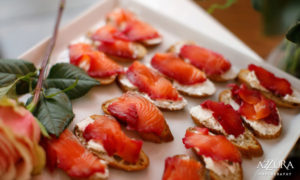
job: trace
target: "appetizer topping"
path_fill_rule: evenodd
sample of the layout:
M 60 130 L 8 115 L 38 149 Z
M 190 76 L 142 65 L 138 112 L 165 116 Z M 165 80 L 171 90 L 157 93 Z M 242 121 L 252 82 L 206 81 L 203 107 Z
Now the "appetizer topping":
M 174 100 L 174 101 L 178 100 L 182 100 L 182 99 L 179 95 L 176 89 L 173 87 L 171 82 L 163 77 L 158 73 L 149 68 L 141 63 L 136 61 L 129 67 L 126 73 L 127 78 L 128 78 L 131 83 L 138 87 L 139 91 L 146 93 L 151 99 L 159 99 Z
M 220 102 L 216 102 L 209 100 L 207 100 L 201 104 L 201 106 L 202 108 L 211 110 L 213 112 L 213 116 L 221 125 L 227 134 L 231 134 L 235 136 L 236 137 L 244 133 L 245 129 L 242 123 L 242 120 L 238 112 L 233 109 L 231 105 L 227 104 L 226 106 L 224 103 Z
M 181 59 L 175 55 L 171 53 L 156 53 L 154 57 L 152 58 L 151 63 L 152 66 L 165 75 L 175 80 L 181 84 L 186 85 L 192 85 L 197 83 L 201 83 L 205 81 L 206 81 L 206 77 L 204 73 L 198 69 L 191 65 L 185 62 Z
M 212 158 L 215 161 L 227 160 L 231 162 L 237 162 L 241 163 L 241 155 L 238 149 L 228 140 L 222 135 L 210 135 L 207 128 L 203 128 L 195 127 L 196 128 L 191 128 L 187 130 L 184 138 L 183 139 L 183 144 L 184 142 L 186 148 L 194 148 L 197 154 Z
M 70 176 L 76 178 L 88 178 L 93 176 L 97 176 L 97 174 L 104 175 L 108 176 L 108 170 L 105 161 L 100 159 L 95 156 L 81 145 L 75 136 L 67 128 L 60 136 L 57 140 L 54 136 L 52 139 L 48 140 L 45 139 L 44 141 L 47 153 L 47 162 L 50 168 L 54 168 L 56 166 L 60 168 L 66 172 Z
M 277 77 L 274 74 L 259 66 L 253 65 L 255 64 L 251 64 L 248 66 L 248 70 L 250 71 L 254 71 L 256 76 L 258 79 L 261 85 L 276 95 L 280 96 L 291 95 L 293 92 L 291 85 L 286 79 Z
M 184 179 L 189 180 L 203 180 L 205 179 L 204 168 L 202 164 L 186 155 L 177 155 L 172 157 L 168 157 L 165 161 L 165 168 L 162 180 L 180 180 Z
M 94 50 L 91 45 L 83 43 L 77 43 L 79 44 L 74 44 L 69 46 L 69 49 L 70 63 L 83 69 L 87 72 L 89 76 L 97 78 L 109 77 L 113 75 L 115 75 L 122 72 L 123 68 L 105 55 L 104 53 Z
M 127 92 L 120 97 L 115 101 L 111 103 L 108 107 L 108 111 L 120 121 L 127 124 L 127 129 L 134 130 L 144 133 L 154 133 L 159 136 L 162 134 L 167 125 L 166 124 L 163 115 L 159 109 L 153 104 L 143 97 L 135 93 Z
M 127 40 L 125 36 L 114 27 L 110 25 L 105 25 L 97 30 L 92 36 L 91 38 L 95 41 L 99 42 L 97 45 L 98 50 L 103 52 L 109 55 L 116 56 L 124 58 L 133 59 L 137 59 L 138 57 L 136 56 L 135 49 L 135 44 Z
M 241 115 L 245 117 L 249 120 L 262 120 L 270 124 L 279 125 L 279 117 L 275 102 L 264 97 L 259 91 L 250 89 L 245 85 L 243 83 L 240 87 L 234 84 L 229 85 L 232 87 L 231 91 L 233 98 L 240 106 L 239 111 Z
M 132 163 L 136 163 L 138 160 L 142 145 L 142 141 L 132 139 L 126 136 L 122 130 L 119 124 L 113 117 L 109 116 L 102 115 L 97 117 L 94 122 L 89 124 L 85 129 L 83 133 L 83 137 L 88 141 L 92 140 L 95 142 L 102 144 L 105 150 L 109 156 L 117 155 L 126 161 Z
M 203 71 L 204 71 L 207 76 L 216 75 L 220 75 L 228 71 L 231 67 L 231 65 L 229 61 L 225 59 L 222 55 L 207 49 L 203 48 L 199 46 L 190 44 L 191 45 L 185 45 L 180 49 L 180 53 L 179 54 L 181 58 L 189 60 L 190 63 L 198 68 Z
M 148 24 L 138 19 L 134 14 L 129 11 L 122 9 L 115 9 L 115 10 L 108 14 L 107 17 L 107 22 L 119 28 L 121 32 L 119 35 L 121 35 L 121 38 L 125 36 L 128 40 L 133 41 L 139 41 L 137 42 L 148 40 L 159 38 L 161 38 L 160 34 L 152 27 Z

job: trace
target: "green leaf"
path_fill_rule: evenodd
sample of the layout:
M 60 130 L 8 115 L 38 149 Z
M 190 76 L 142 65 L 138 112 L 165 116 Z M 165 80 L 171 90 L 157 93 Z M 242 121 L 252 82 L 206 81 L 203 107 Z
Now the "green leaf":
M 57 136 L 58 137 L 67 127 L 73 119 L 74 117 L 74 113 L 73 113 L 71 101 L 65 93 L 61 93 L 55 96 L 50 98 L 48 98 L 44 97 L 53 94 L 54 94 L 61 91 L 60 89 L 53 88 L 49 88 L 51 89 L 48 89 L 44 92 L 45 96 L 43 96 L 42 93 L 38 104 L 33 113 L 36 117 L 46 129 L 49 134 L 53 134 Z M 32 101 L 31 97 L 27 103 L 28 104 Z
M 16 83 L 17 81 L 16 79 L 14 82 L 6 86 L 0 88 L 0 99 L 4 96 L 8 94 Z
M 298 21 L 288 32 L 286 35 L 286 38 L 291 41 L 299 45 L 300 45 L 300 21 Z
M 67 63 L 58 63 L 60 64 L 55 64 L 51 69 L 47 78 L 44 83 L 45 87 L 54 87 L 63 90 L 67 89 L 67 88 L 72 86 L 76 81 L 78 81 L 76 86 L 70 90 L 69 89 L 66 93 L 70 99 L 73 99 L 78 98 L 84 95 L 93 87 L 97 85 L 100 85 L 99 81 L 96 80 L 92 78 L 88 75 L 81 69 L 71 64 Z

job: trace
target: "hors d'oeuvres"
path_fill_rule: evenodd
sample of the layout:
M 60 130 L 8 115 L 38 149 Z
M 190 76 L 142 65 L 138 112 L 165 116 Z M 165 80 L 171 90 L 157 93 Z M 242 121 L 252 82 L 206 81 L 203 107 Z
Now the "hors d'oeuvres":
M 296 90 L 291 86 L 290 82 L 283 78 L 280 78 L 276 76 L 272 73 L 265 69 L 259 66 L 253 64 L 249 64 L 248 69 L 242 69 L 239 74 L 238 77 L 239 80 L 247 85 L 252 88 L 261 91 L 264 95 L 270 99 L 272 99 L 277 105 L 291 108 L 300 107 L 300 92 Z
M 132 42 L 122 38 L 122 36 L 117 28 L 111 25 L 104 25 L 98 29 L 91 35 L 91 39 L 95 42 L 95 44 L 99 51 L 101 51 L 107 54 L 108 55 L 120 60 L 134 60 L 141 59 L 146 55 L 147 51 L 145 47 L 138 43 Z
M 59 136 L 59 139 L 53 138 L 42 143 L 44 143 L 47 154 L 47 162 L 50 168 L 53 169 L 57 167 L 65 171 L 70 177 L 74 178 L 91 179 L 100 180 L 107 179 L 109 174 L 107 166 L 105 161 L 100 159 L 95 156 L 81 145 L 79 141 L 73 133 L 67 129 Z
M 149 165 L 149 160 L 146 154 L 142 151 L 142 147 L 143 141 L 137 140 L 127 137 L 125 133 L 121 129 L 120 125 L 116 119 L 111 116 L 107 115 L 93 115 L 76 124 L 75 129 L 75 134 L 79 139 L 83 143 L 87 149 L 94 153 L 95 155 L 104 160 L 111 166 L 117 168 L 128 171 L 135 171 L 144 169 Z
M 202 159 L 205 164 L 205 166 L 209 171 L 210 178 L 216 180 L 243 180 L 243 172 L 241 164 L 242 162 L 241 155 L 238 149 L 229 141 L 222 135 L 216 135 L 210 134 L 207 128 L 201 128 L 195 127 L 197 128 L 189 128 L 186 132 L 184 139 L 183 137 L 183 142 L 186 148 L 192 148 L 195 153 Z
M 116 78 L 119 73 L 123 72 L 123 67 L 119 65 L 111 59 L 106 56 L 103 52 L 100 52 L 94 49 L 91 45 L 83 43 L 76 43 L 78 44 L 73 44 L 69 46 L 69 51 L 70 63 L 81 68 L 85 71 L 86 71 L 88 75 L 100 81 L 101 84 L 109 84 L 113 82 Z
M 229 61 L 222 56 L 222 55 L 205 48 L 201 47 L 197 45 L 193 42 L 183 41 L 184 42 L 179 42 L 172 46 L 169 50 L 169 51 L 177 54 L 184 60 L 189 63 L 193 65 L 204 72 L 208 78 L 214 81 L 221 82 L 235 79 L 236 78 L 238 73 L 236 71 Z
M 137 131 L 142 139 L 153 142 L 157 143 L 168 142 L 173 140 L 173 136 L 166 121 L 165 120 L 161 111 L 153 104 L 145 98 L 137 93 L 131 92 L 127 92 L 120 97 L 109 100 L 103 103 L 102 108 L 105 113 L 113 116 L 120 122 L 126 125 L 127 129 Z
M 139 91 L 145 97 L 153 103 L 158 107 L 163 109 L 174 110 L 179 110 L 184 108 L 187 102 L 177 91 L 173 86 L 171 82 L 165 78 L 159 73 L 143 64 L 139 62 L 135 61 L 127 70 L 124 74 L 120 74 L 118 77 L 118 82 L 122 90 L 127 91 Z
M 184 180 L 182 179 L 191 180 L 205 180 L 205 169 L 202 164 L 198 161 L 192 158 L 187 155 L 176 155 L 172 157 L 168 157 L 165 161 L 165 166 L 164 173 L 162 179 L 163 180 Z
M 235 84 L 231 84 L 231 90 L 225 90 L 219 94 L 219 100 L 226 104 L 230 104 L 235 110 L 239 111 L 247 127 L 249 127 L 257 137 L 264 138 L 274 138 L 278 137 L 281 133 L 282 129 L 282 125 L 278 109 L 277 108 L 275 102 L 263 96 L 258 90 L 250 89 L 245 85 L 243 84 L 239 86 Z
M 216 89 L 213 83 L 208 79 L 206 77 L 205 73 L 201 71 L 192 65 L 185 62 L 173 53 L 156 53 L 151 61 L 151 65 L 161 73 L 173 80 L 173 86 L 179 91 L 187 95 L 197 97 L 203 97 L 211 95 L 215 93 Z
M 227 104 L 227 105 L 221 102 L 216 102 L 209 100 L 207 100 L 201 104 L 190 109 L 190 113 L 195 123 L 199 126 L 208 128 L 211 131 L 218 134 L 222 134 L 226 136 L 241 152 L 245 157 L 255 157 L 263 155 L 263 151 L 260 144 L 249 130 L 243 126 L 243 123 L 239 113 L 233 109 L 231 105 Z
M 135 42 L 141 43 L 146 46 L 154 46 L 160 44 L 162 41 L 162 37 L 153 27 L 137 18 L 133 13 L 127 10 L 119 8 L 115 9 L 111 12 L 107 14 L 106 19 L 107 24 L 113 25 L 114 26 L 118 28 L 123 38 L 124 38 L 130 41 Z

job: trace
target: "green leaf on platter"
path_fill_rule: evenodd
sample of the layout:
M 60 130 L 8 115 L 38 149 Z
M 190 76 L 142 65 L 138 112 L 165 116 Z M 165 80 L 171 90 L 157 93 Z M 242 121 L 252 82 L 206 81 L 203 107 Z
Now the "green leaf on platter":
M 49 88 L 53 87 L 58 88 L 61 90 L 69 89 L 66 93 L 70 99 L 73 99 L 78 98 L 84 95 L 93 87 L 97 85 L 100 85 L 99 81 L 96 80 L 92 78 L 88 75 L 81 69 L 71 64 L 67 63 L 60 63 L 56 64 L 51 68 L 48 76 L 44 83 L 44 86 Z M 75 87 L 73 88 L 68 88 L 75 84 L 77 80 L 78 81 Z
M 42 94 L 41 96 L 38 104 L 33 113 L 35 116 L 41 123 L 46 129 L 49 134 L 53 134 L 57 136 L 58 137 L 67 127 L 73 119 L 74 117 L 74 113 L 73 113 L 71 101 L 65 93 L 60 93 L 55 96 L 50 98 L 45 98 Z M 54 94 L 61 91 L 60 89 L 52 88 L 45 90 L 44 94 L 47 96 L 51 94 Z M 27 103 L 28 104 L 32 101 L 31 97 Z
M 293 26 L 292 25 L 292 29 L 291 27 L 286 35 L 286 38 L 291 41 L 299 45 L 300 45 L 300 21 L 299 21 Z

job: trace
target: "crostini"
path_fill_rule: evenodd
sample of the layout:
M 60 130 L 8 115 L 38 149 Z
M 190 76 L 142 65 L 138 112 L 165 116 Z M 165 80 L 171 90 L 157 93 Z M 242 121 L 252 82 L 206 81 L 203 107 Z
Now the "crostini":
M 202 128 L 196 127 L 194 128 L 190 128 L 186 130 L 185 138 L 184 136 L 183 141 L 186 148 L 192 148 L 193 150 L 205 164 L 206 169 L 208 169 L 210 178 L 216 180 L 243 180 L 243 172 L 241 164 L 242 162 L 241 155 L 238 149 L 229 141 L 222 135 L 216 135 L 210 134 L 208 128 Z
M 173 80 L 173 85 L 177 90 L 186 95 L 197 97 L 204 97 L 212 95 L 215 93 L 216 89 L 213 83 L 208 79 L 206 77 L 205 73 L 201 71 L 192 65 L 185 62 L 173 53 L 156 53 L 151 61 L 152 68 L 153 67 L 161 73 L 172 80 Z
M 130 138 L 125 135 L 120 126 L 117 120 L 111 116 L 107 115 L 93 115 L 88 117 L 82 121 L 76 124 L 74 131 L 76 136 L 85 147 L 101 159 L 105 160 L 110 166 L 121 169 L 127 171 L 135 171 L 144 169 L 149 165 L 149 160 L 146 154 L 142 150 L 142 146 L 143 142 L 139 140 L 135 140 Z
M 295 89 L 291 86 L 290 82 L 283 78 L 280 78 L 276 76 L 272 73 L 260 66 L 254 65 L 255 64 L 250 64 L 247 69 L 243 69 L 239 72 L 238 76 L 238 80 L 243 83 L 252 88 L 261 91 L 267 98 L 271 99 L 279 106 L 291 108 L 295 108 L 300 107 L 300 92 Z
M 180 110 L 184 108 L 187 102 L 177 91 L 169 80 L 165 78 L 159 73 L 143 64 L 139 62 L 135 61 L 126 71 L 125 73 L 118 76 L 118 83 L 122 90 L 126 92 L 127 91 L 138 91 L 146 98 L 158 107 L 162 109 L 173 110 Z
M 93 33 L 92 34 L 90 38 L 94 41 L 95 46 L 97 47 L 99 51 L 101 51 L 114 58 L 115 59 L 123 61 L 134 60 L 142 59 L 147 53 L 147 51 L 145 47 L 138 43 L 129 41 L 123 38 L 122 37 L 122 36 L 117 28 L 111 25 L 104 25 L 98 29 Z
M 102 84 L 108 84 L 113 83 L 119 73 L 123 72 L 123 67 L 119 65 L 111 59 L 106 56 L 105 54 L 94 49 L 91 45 L 84 43 L 79 43 L 75 44 L 71 44 L 69 47 L 69 55 L 70 63 L 81 68 L 82 69 L 87 72 L 88 75 L 96 79 Z
M 105 113 L 113 116 L 119 121 L 124 124 L 126 124 L 127 129 L 134 130 L 138 132 L 142 139 L 153 142 L 157 143 L 168 142 L 173 140 L 173 136 L 166 121 L 163 116 L 162 112 L 153 104 L 145 98 L 137 93 L 133 92 L 127 92 L 120 97 L 112 99 L 107 101 L 102 104 L 102 108 Z
M 175 44 L 170 47 L 168 51 L 174 53 L 175 53 L 181 57 L 182 59 L 198 68 L 199 69 L 205 72 L 206 76 L 213 81 L 220 82 L 222 82 L 235 79 L 237 77 L 238 71 L 233 67 L 229 61 L 222 56 L 222 55 L 205 48 L 201 47 L 195 43 L 190 41 L 183 41 Z
M 231 90 L 225 90 L 219 94 L 219 101 L 226 103 L 224 104 L 229 104 L 236 110 L 240 113 L 243 119 L 245 124 L 249 129 L 253 131 L 254 135 L 260 138 L 270 139 L 280 136 L 282 129 L 282 122 L 277 108 L 275 102 L 264 97 L 258 90 L 250 89 L 244 84 L 239 86 L 235 84 L 230 84 Z
M 162 179 L 163 180 L 184 180 L 182 179 L 191 180 L 205 180 L 205 169 L 203 165 L 198 161 L 194 159 L 187 155 L 176 155 L 172 157 L 168 157 L 165 161 L 165 166 L 164 173 Z
M 226 136 L 241 152 L 244 156 L 248 158 L 260 156 L 264 153 L 261 146 L 252 133 L 248 129 L 243 126 L 242 120 L 239 113 L 233 109 L 231 105 L 227 104 L 226 106 L 223 102 L 216 102 L 209 100 L 207 100 L 201 104 L 190 109 L 190 113 L 195 124 L 201 127 L 206 127 L 211 131 L 218 134 L 222 134 Z
M 84 147 L 70 130 L 66 129 L 58 138 L 53 137 L 52 139 L 45 139 L 42 143 L 44 146 L 47 153 L 47 163 L 50 169 L 57 167 L 61 169 L 67 173 L 70 177 L 80 179 L 88 179 L 103 180 L 108 178 L 109 173 L 106 161 L 102 160 L 95 156 L 90 152 L 86 149 Z
M 113 26 L 117 27 L 122 34 L 122 37 L 125 38 L 130 41 L 135 42 L 141 43 L 146 46 L 155 46 L 161 43 L 162 41 L 162 37 L 158 32 L 158 31 L 148 24 L 142 21 L 135 15 L 131 12 L 127 10 L 120 8 L 116 8 L 111 12 L 107 14 L 106 19 L 106 23 Z

